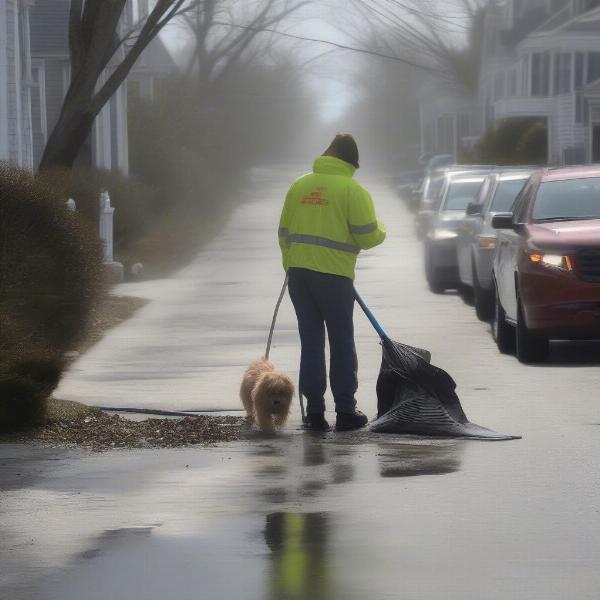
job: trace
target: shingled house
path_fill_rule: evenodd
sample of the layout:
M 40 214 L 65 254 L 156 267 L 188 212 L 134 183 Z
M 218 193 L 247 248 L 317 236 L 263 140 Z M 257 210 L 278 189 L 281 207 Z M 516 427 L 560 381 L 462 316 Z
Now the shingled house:
M 28 168 L 35 168 L 39 163 L 49 134 L 57 121 L 70 79 L 70 69 L 68 35 L 68 20 L 70 0 L 0 0 L 0 160 Z M 127 100 L 129 81 L 135 91 L 151 98 L 156 79 L 176 67 L 161 40 L 155 40 L 141 57 L 128 80 L 114 95 L 96 119 L 92 133 L 81 152 L 78 161 L 82 164 L 128 173 Z M 148 0 L 131 0 L 127 6 L 126 20 L 133 22 L 148 10 Z

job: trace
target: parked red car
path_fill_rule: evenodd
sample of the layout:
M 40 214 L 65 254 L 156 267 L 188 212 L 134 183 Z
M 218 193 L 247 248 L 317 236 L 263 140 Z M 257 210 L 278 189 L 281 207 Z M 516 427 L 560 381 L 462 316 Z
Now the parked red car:
M 506 353 L 515 350 L 520 362 L 541 362 L 547 359 L 550 339 L 600 339 L 600 165 L 543 170 L 533 175 L 516 200 L 511 213 L 499 213 L 492 219 L 492 226 L 499 231 L 493 271 L 496 302 L 493 323 L 493 331 L 499 350 Z

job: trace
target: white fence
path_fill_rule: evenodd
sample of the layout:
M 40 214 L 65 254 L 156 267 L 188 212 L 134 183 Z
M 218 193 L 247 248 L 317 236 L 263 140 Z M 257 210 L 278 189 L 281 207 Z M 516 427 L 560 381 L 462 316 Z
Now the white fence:
M 114 282 L 119 282 L 123 280 L 123 264 L 114 261 L 114 217 L 115 209 L 111 205 L 110 197 L 108 191 L 100 192 L 99 201 L 99 236 L 103 244 L 103 261 L 105 268 L 110 280 Z M 66 203 L 67 209 L 72 211 L 76 210 L 76 204 L 73 199 L 69 199 Z
M 99 236 L 103 243 L 104 249 L 104 263 L 113 263 L 114 217 L 114 207 L 112 207 L 109 194 L 105 191 L 100 193 L 99 204 Z

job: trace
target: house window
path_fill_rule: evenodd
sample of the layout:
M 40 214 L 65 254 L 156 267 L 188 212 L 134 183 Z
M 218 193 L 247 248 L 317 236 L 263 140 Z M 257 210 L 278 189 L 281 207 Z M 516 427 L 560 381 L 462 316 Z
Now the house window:
M 588 55 L 587 81 L 589 83 L 600 79 L 600 52 L 593 52 Z
M 555 95 L 569 93 L 571 90 L 571 65 L 572 57 L 571 53 L 560 53 L 555 56 L 555 66 L 554 91 Z
M 34 165 L 38 165 L 41 159 L 47 140 L 47 126 L 46 103 L 45 78 L 45 62 L 40 60 L 34 60 L 32 64 L 31 110 L 32 128 L 33 153 Z
M 111 97 L 109 104 L 110 108 L 110 134 L 111 156 L 111 166 L 113 170 L 119 169 L 119 155 L 120 151 L 119 144 L 119 133 L 118 110 L 118 92 Z
M 550 67 L 550 53 L 534 53 L 532 56 L 531 70 L 531 95 L 538 97 L 549 96 Z
M 582 94 L 577 94 L 576 101 L 576 111 L 575 120 L 577 124 L 589 124 L 589 104 Z
M 21 62 L 21 68 L 22 76 L 25 81 L 30 82 L 31 78 L 31 60 L 30 47 L 29 28 L 28 9 L 22 8 L 19 12 L 18 18 L 19 30 L 19 54 Z
M 424 137 L 424 149 L 423 147 L 424 152 L 434 152 L 436 148 L 435 139 L 435 126 L 431 123 L 425 126 Z
M 513 97 L 517 96 L 517 72 L 515 68 L 509 72 L 508 79 L 508 94 L 507 92 L 508 97 Z
M 581 88 L 584 84 L 585 53 L 579 52 L 575 54 L 575 88 L 577 89 Z
M 34 99 L 32 97 L 32 111 L 36 116 L 39 132 L 45 140 L 47 133 L 46 102 L 45 77 L 45 64 L 42 60 L 37 60 L 32 63 L 32 87 Z
M 469 137 L 471 133 L 470 128 L 470 120 L 468 114 L 459 114 L 457 120 L 457 124 L 458 136 L 459 140 L 465 137 Z
M 67 93 L 70 86 L 71 80 L 71 70 L 70 63 L 66 63 L 62 65 L 62 81 L 63 99 Z
M 504 97 L 505 93 L 504 92 L 504 75 L 500 75 L 495 78 L 494 85 L 494 100 L 498 100 Z
M 486 127 L 490 127 L 493 123 L 495 119 L 495 110 L 490 96 L 488 95 L 485 101 L 485 119 Z
M 443 152 L 453 152 L 454 141 L 453 130 L 453 119 L 451 115 L 444 115 L 438 118 L 438 151 Z
M 521 69 L 521 96 L 529 96 L 529 91 L 528 83 L 529 61 L 527 60 L 523 60 L 521 64 L 522 68 Z

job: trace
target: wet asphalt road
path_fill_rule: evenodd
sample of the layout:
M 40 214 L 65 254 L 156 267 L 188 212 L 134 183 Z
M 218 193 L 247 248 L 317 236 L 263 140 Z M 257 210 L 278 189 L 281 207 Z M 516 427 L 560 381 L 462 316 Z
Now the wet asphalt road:
M 8 446 L 0 447 L 0 515 L 3 533 L 0 543 L 0 598 L 63 600 L 186 598 L 297 599 L 449 599 L 598 600 L 600 585 L 600 395 L 597 390 L 600 353 L 595 345 L 556 346 L 550 366 L 526 367 L 497 353 L 487 329 L 455 295 L 434 296 L 426 290 L 418 245 L 413 236 L 411 218 L 384 181 L 365 178 L 390 233 L 385 245 L 360 257 L 357 287 L 393 337 L 432 350 L 433 361 L 454 375 L 466 414 L 475 422 L 503 432 L 523 435 L 523 440 L 502 443 L 406 438 L 364 434 L 313 436 L 299 434 L 297 409 L 286 433 L 273 441 L 258 437 L 213 449 L 120 451 L 98 454 Z M 294 171 L 256 170 L 243 202 L 224 234 L 206 247 L 195 262 L 169 281 L 123 286 L 130 292 L 154 299 L 134 319 L 115 330 L 75 365 L 57 395 L 103 405 L 202 410 L 238 408 L 237 387 L 245 363 L 262 352 L 273 305 L 282 281 L 274 235 L 281 199 Z M 360 369 L 359 405 L 371 415 L 375 408 L 374 386 L 380 354 L 376 338 L 365 319 L 356 315 Z M 285 302 L 272 355 L 278 366 L 296 377 L 298 352 L 293 312 Z

